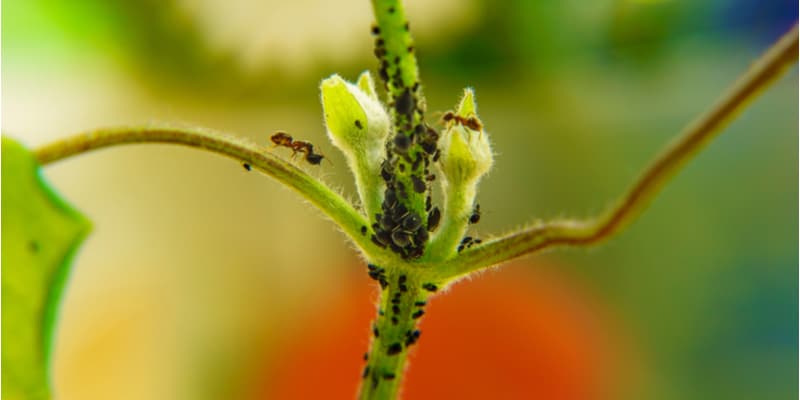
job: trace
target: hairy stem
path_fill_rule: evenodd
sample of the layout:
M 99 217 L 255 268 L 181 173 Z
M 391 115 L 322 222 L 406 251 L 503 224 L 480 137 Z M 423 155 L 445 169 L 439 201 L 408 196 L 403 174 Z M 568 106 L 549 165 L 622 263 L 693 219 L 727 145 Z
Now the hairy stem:
M 363 252 L 379 258 L 381 254 L 390 255 L 371 243 L 368 237 L 362 233 L 362 228 L 368 225 L 367 220 L 355 210 L 351 204 L 331 189 L 294 165 L 283 160 L 266 151 L 263 147 L 243 139 L 206 130 L 165 127 L 144 127 L 140 128 L 115 128 L 98 130 L 81 134 L 46 145 L 35 151 L 36 157 L 42 165 L 93 150 L 116 145 L 140 143 L 156 143 L 179 144 L 215 152 L 235 159 L 267 174 L 296 191 L 330 217 Z
M 380 282 L 383 288 L 378 307 L 378 315 L 372 326 L 373 336 L 362 377 L 359 399 L 395 399 L 401 386 L 409 347 L 416 343 L 421 334 L 417 327 L 417 323 L 424 313 L 424 309 L 431 291 L 431 283 L 426 283 L 420 274 L 410 273 L 402 268 L 383 268 L 376 265 L 370 265 L 370 275 Z
M 559 220 L 537 225 L 489 242 L 484 245 L 463 252 L 460 256 L 438 267 L 437 274 L 441 279 L 450 279 L 498 264 L 523 255 L 560 245 L 586 246 L 609 238 L 625 227 L 646 208 L 658 193 L 681 168 L 706 145 L 752 100 L 786 71 L 788 67 L 796 62 L 798 57 L 798 28 L 796 24 L 755 62 L 745 74 L 741 76 L 713 107 L 687 126 L 679 136 L 646 168 L 644 172 L 625 194 L 617 201 L 616 205 L 600 216 L 586 220 Z
M 425 228 L 427 220 L 426 200 L 430 195 L 430 186 L 426 178 L 431 175 L 429 168 L 431 156 L 436 150 L 438 133 L 424 123 L 425 102 L 420 83 L 413 44 L 403 6 L 399 0 L 371 0 L 377 25 L 372 28 L 376 36 L 375 53 L 379 61 L 379 75 L 385 86 L 389 99 L 390 113 L 392 120 L 392 135 L 386 146 L 386 154 L 381 173 L 386 183 L 381 214 L 371 215 L 376 225 L 375 238 L 405 259 L 417 259 L 422 256 L 429 235 Z

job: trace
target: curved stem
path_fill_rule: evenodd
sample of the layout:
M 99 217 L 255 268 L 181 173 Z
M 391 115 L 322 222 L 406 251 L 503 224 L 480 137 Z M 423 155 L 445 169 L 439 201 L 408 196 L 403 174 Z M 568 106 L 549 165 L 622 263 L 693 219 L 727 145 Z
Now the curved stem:
M 154 127 L 100 129 L 57 141 L 36 150 L 35 155 L 42 165 L 55 162 L 65 158 L 93 150 L 116 145 L 139 143 L 158 143 L 179 144 L 211 151 L 235 159 L 267 174 L 296 191 L 331 218 L 358 247 L 366 254 L 377 255 L 388 253 L 371 243 L 367 236 L 362 234 L 362 228 L 368 225 L 367 220 L 355 210 L 351 204 L 327 186 L 295 166 L 265 151 L 263 147 L 244 139 L 207 130 L 152 126 Z
M 659 192 L 680 169 L 689 160 L 714 138 L 746 105 L 785 72 L 788 66 L 796 62 L 798 57 L 798 28 L 796 24 L 755 62 L 746 73 L 737 80 L 725 95 L 707 112 L 688 125 L 678 137 L 658 156 L 625 194 L 619 199 L 614 207 L 598 217 L 586 220 L 561 220 L 540 224 L 489 242 L 482 246 L 465 251 L 458 257 L 437 267 L 441 279 L 450 279 L 504 262 L 517 257 L 559 245 L 572 245 L 581 246 L 590 245 L 609 238 L 625 227 L 646 208 Z

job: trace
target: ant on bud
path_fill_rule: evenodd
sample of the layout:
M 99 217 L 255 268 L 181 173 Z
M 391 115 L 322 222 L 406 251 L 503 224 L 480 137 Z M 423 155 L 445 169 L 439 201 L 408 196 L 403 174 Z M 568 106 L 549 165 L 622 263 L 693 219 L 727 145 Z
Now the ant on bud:
M 319 165 L 324 158 L 324 156 L 314 152 L 313 144 L 305 141 L 295 140 L 288 133 L 281 131 L 276 131 L 270 138 L 274 145 L 275 146 L 281 146 L 289 148 L 293 150 L 292 157 L 299 153 L 305 154 L 304 159 L 309 163 L 313 165 Z
M 444 123 L 449 123 L 453 121 L 475 131 L 481 131 L 483 128 L 482 124 L 478 118 L 474 116 L 466 117 L 461 116 L 457 114 L 452 111 L 448 111 L 442 116 L 441 121 Z

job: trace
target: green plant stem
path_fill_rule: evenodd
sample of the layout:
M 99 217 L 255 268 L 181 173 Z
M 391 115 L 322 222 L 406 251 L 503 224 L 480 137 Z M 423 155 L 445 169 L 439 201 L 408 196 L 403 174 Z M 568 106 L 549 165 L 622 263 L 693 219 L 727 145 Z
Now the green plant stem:
M 468 220 L 471 214 L 472 208 L 472 201 L 475 197 L 477 192 L 477 184 L 465 185 L 460 193 L 449 193 L 447 187 L 442 190 L 447 193 L 441 226 L 431 240 L 422 261 L 438 262 L 452 258 L 456 253 L 457 247 L 464 236 L 468 228 Z
M 744 75 L 740 77 L 712 108 L 687 126 L 683 131 L 646 169 L 640 177 L 612 208 L 598 217 L 586 220 L 559 220 L 540 224 L 489 242 L 484 245 L 465 251 L 458 257 L 437 267 L 434 272 L 442 279 L 451 279 L 501 263 L 517 257 L 559 245 L 587 246 L 609 238 L 625 227 L 645 209 L 659 192 L 682 167 L 718 134 L 752 100 L 786 71 L 788 67 L 796 62 L 798 57 L 798 28 L 796 24 L 756 61 Z
M 351 204 L 331 189 L 296 166 L 273 155 L 263 147 L 244 139 L 207 130 L 166 127 L 134 127 L 102 129 L 77 135 L 51 143 L 36 150 L 35 154 L 39 162 L 43 165 L 93 150 L 117 145 L 141 143 L 157 143 L 178 144 L 206 150 L 228 156 L 263 172 L 298 192 L 332 219 L 361 250 L 377 259 L 393 256 L 389 253 L 377 247 L 361 231 L 362 227 L 370 225 L 366 219 L 355 210 Z
M 401 386 L 404 370 L 409 349 L 419 337 L 419 332 L 416 328 L 430 293 L 422 288 L 423 280 L 420 275 L 410 273 L 402 268 L 387 268 L 385 279 L 388 284 L 381 293 L 378 309 L 378 315 L 373 324 L 373 337 L 362 378 L 359 399 L 365 400 L 382 399 L 395 399 Z

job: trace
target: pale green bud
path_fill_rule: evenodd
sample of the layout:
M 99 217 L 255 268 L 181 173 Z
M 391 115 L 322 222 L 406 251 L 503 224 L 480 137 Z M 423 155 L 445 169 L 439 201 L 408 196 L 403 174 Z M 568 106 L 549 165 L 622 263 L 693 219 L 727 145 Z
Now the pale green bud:
M 473 185 L 490 170 L 493 163 L 493 155 L 487 133 L 482 130 L 482 126 L 475 113 L 476 107 L 472 90 L 467 88 L 464 95 L 457 109 L 457 116 L 465 118 L 474 118 L 481 126 L 481 130 L 474 130 L 459 122 L 449 124 L 442 137 L 441 141 L 442 145 L 441 166 L 444 176 L 450 185 Z
M 443 223 L 433 238 L 426 252 L 426 256 L 431 260 L 445 260 L 456 255 L 457 247 L 466 232 L 473 209 L 479 181 L 493 166 L 493 155 L 488 136 L 483 130 L 483 125 L 477 116 L 474 95 L 471 89 L 465 89 L 464 95 L 456 108 L 455 117 L 450 118 L 440 140 L 440 166 L 443 177 L 441 181 L 445 201 Z
M 321 82 L 321 94 L 327 132 L 330 139 L 344 154 L 348 164 L 354 174 L 359 195 L 368 215 L 378 212 L 382 198 L 381 181 L 379 176 L 380 164 L 385 155 L 385 143 L 391 127 L 389 116 L 377 97 L 373 81 L 368 72 L 363 72 L 359 78 L 357 85 L 344 81 L 340 76 L 335 74 Z

